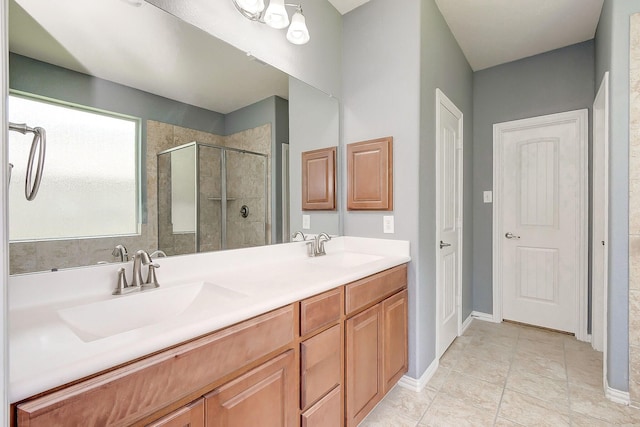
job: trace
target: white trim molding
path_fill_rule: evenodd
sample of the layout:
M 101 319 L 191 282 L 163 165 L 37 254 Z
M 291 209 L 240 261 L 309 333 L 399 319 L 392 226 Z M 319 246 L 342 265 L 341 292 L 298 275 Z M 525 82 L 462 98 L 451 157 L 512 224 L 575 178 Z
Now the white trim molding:
M 472 314 L 470 314 L 465 320 L 462 324 L 460 334 L 458 335 L 463 335 L 472 323 L 473 319 Z
M 499 323 L 502 321 L 500 320 L 496 321 L 494 315 L 485 313 L 484 312 L 472 311 L 471 315 L 470 316 L 474 319 L 495 323 Z
M 433 377 L 437 370 L 439 365 L 439 359 L 435 359 L 424 372 L 419 379 L 415 379 L 406 375 L 400 378 L 398 385 L 404 388 L 417 392 L 421 392 L 425 388 L 427 383 Z
M 503 281 L 502 277 L 503 241 L 502 237 L 503 227 L 503 219 L 502 214 L 503 206 L 502 193 L 503 171 L 504 161 L 502 151 L 502 134 L 526 126 L 538 126 L 543 124 L 575 122 L 578 133 L 578 140 L 579 150 L 577 154 L 578 162 L 578 219 L 576 223 L 576 246 L 578 250 L 576 257 L 577 283 L 576 296 L 577 300 L 576 315 L 576 338 L 581 341 L 587 341 L 588 305 L 588 285 L 587 281 L 588 267 L 588 151 L 588 109 L 577 110 L 494 124 L 493 129 L 493 233 L 492 254 L 493 292 L 493 321 L 500 323 L 503 319 Z
M 629 406 L 630 404 L 630 394 L 631 393 L 612 388 L 608 384 L 608 382 L 605 378 L 605 396 L 612 402 Z

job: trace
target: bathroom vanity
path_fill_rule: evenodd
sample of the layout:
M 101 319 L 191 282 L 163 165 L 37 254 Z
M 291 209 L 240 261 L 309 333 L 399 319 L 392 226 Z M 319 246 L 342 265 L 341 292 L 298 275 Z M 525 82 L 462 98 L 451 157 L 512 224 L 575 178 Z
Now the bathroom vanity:
M 356 426 L 407 371 L 407 282 L 408 242 L 343 237 L 327 242 L 325 257 L 308 258 L 304 242 L 159 260 L 162 268 L 157 272 L 161 288 L 123 296 L 109 295 L 118 265 L 99 267 L 92 280 L 96 286 L 86 284 L 87 269 L 32 276 L 28 282 L 23 275 L 11 278 L 10 291 L 15 290 L 11 315 L 11 364 L 10 394 L 14 426 L 95 425 L 213 426 Z M 29 292 L 42 285 L 41 293 L 28 300 Z M 253 261 L 245 263 L 249 251 Z M 109 276 L 112 283 L 102 283 Z

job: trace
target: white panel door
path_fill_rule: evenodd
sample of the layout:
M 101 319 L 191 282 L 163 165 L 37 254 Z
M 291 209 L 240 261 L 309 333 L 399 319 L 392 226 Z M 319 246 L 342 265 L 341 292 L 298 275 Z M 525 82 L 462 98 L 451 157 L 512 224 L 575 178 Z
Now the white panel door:
M 461 249 L 459 240 L 461 233 L 461 150 L 462 114 L 442 93 L 438 91 L 438 118 L 437 159 L 438 193 L 437 216 L 437 281 L 437 302 L 438 330 L 437 334 L 438 358 L 442 355 L 458 335 L 459 321 L 459 307 L 458 298 L 460 290 L 460 257 Z
M 526 120 L 519 121 L 519 126 L 502 133 L 501 142 L 503 165 L 502 195 L 502 248 L 503 318 L 524 323 L 570 332 L 577 332 L 578 286 L 581 275 L 579 258 L 580 224 L 585 214 L 580 212 L 581 200 L 581 130 L 574 121 L 563 121 L 548 115 L 548 122 L 537 117 L 533 123 Z

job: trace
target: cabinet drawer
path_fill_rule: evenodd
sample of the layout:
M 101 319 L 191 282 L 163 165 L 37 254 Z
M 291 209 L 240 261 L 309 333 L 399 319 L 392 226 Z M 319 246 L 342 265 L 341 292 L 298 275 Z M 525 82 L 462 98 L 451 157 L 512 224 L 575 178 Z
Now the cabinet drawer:
M 305 409 L 330 390 L 340 383 L 341 373 L 341 337 L 340 324 L 329 329 L 301 343 L 301 408 Z
M 294 308 L 290 305 L 142 360 L 108 372 L 53 393 L 19 404 L 17 408 L 18 427 L 29 426 L 129 425 L 202 388 L 280 348 L 290 344 L 294 338 Z
M 341 406 L 341 387 L 338 386 L 314 405 L 302 414 L 301 419 L 301 427 L 339 427 L 342 425 Z
M 351 314 L 368 305 L 381 300 L 385 297 L 393 294 L 407 285 L 407 266 L 404 264 L 357 281 L 346 286 L 346 298 L 345 302 L 347 315 Z
M 332 290 L 316 296 L 303 300 L 300 304 L 300 335 L 303 336 L 333 322 L 337 322 L 340 318 L 342 310 L 342 301 L 343 287 Z
M 164 417 L 148 425 L 147 427 L 205 427 L 205 419 L 204 398 L 201 398 L 196 401 L 167 415 Z
M 206 427 L 295 427 L 297 423 L 297 389 L 298 379 L 296 373 L 296 358 L 293 351 L 289 350 L 283 354 L 263 364 L 205 396 L 206 404 Z

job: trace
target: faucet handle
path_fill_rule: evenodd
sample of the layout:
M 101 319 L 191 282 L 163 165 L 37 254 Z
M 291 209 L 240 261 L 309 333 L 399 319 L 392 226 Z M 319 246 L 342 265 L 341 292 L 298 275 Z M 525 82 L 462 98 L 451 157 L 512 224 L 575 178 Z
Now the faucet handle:
M 156 272 L 155 270 L 160 267 L 160 265 L 156 263 L 151 263 L 149 264 L 148 265 L 148 270 L 147 277 L 145 283 L 141 286 L 144 288 L 157 288 L 160 286 L 157 280 Z
M 313 257 L 317 255 L 316 254 L 315 241 L 310 241 L 306 243 L 307 250 L 307 254 L 309 257 Z
M 124 267 L 118 268 L 118 278 L 116 288 L 112 294 L 115 295 L 121 295 L 130 292 L 134 290 L 139 287 L 133 286 L 129 286 L 127 282 L 126 275 L 126 271 Z

